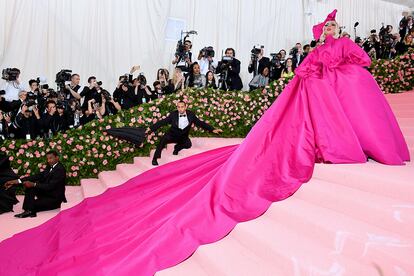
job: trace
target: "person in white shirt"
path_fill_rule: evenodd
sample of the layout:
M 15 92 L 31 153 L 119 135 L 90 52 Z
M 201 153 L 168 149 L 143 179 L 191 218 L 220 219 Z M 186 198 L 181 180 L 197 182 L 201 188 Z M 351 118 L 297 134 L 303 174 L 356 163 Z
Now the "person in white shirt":
M 209 46 L 210 47 L 206 47 L 201 50 L 200 51 L 198 57 L 198 63 L 200 67 L 200 72 L 202 75 L 206 75 L 208 71 L 212 71 L 214 73 L 217 67 L 218 63 L 218 61 L 214 59 L 214 52 L 213 47 Z
M 9 80 L 11 81 L 6 80 L 6 82 L 5 86 L 1 89 L 0 90 L 4 90 L 5 91 L 5 95 L 3 97 L 5 100 L 11 102 L 19 99 L 19 92 L 22 91 L 26 91 L 26 89 L 20 81 L 19 79 L 20 75 L 20 70 L 16 68 L 14 68 L 12 69 L 18 72 L 18 74 L 16 80 Z

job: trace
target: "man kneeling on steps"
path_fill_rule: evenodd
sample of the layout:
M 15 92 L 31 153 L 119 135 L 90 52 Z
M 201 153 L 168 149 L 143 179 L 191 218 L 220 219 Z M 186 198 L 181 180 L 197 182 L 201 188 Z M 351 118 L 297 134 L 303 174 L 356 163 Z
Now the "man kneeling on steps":
M 66 172 L 64 166 L 59 161 L 59 157 L 56 151 L 50 151 L 46 154 L 48 166 L 45 170 L 35 175 L 14 180 L 7 181 L 4 186 L 8 188 L 14 185 L 23 184 L 25 188 L 25 194 L 23 206 L 24 212 L 14 216 L 18 218 L 35 217 L 37 212 L 60 208 L 62 202 L 66 202 L 65 193 Z
M 157 158 L 161 158 L 161 152 L 166 145 L 170 143 L 175 143 L 173 154 L 177 155 L 180 150 L 185 149 L 191 148 L 192 144 L 189 138 L 189 133 L 193 124 L 204 129 L 217 134 L 221 133 L 223 131 L 220 129 L 215 129 L 208 124 L 202 121 L 191 111 L 187 110 L 187 104 L 183 101 L 179 101 L 177 104 L 177 110 L 170 113 L 167 118 L 159 121 L 150 127 L 150 131 L 155 132 L 161 127 L 165 125 L 170 124 L 171 126 L 165 135 L 161 138 L 159 143 L 156 148 L 151 165 L 158 166 Z

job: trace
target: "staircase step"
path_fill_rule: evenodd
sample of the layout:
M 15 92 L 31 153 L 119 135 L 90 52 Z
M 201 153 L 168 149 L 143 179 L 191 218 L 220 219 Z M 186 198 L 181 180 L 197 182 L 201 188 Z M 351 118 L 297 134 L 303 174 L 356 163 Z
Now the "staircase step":
M 363 191 L 396 199 L 405 202 L 412 202 L 414 197 L 413 181 L 414 177 L 414 171 L 412 162 L 405 166 L 388 166 L 379 164 L 373 161 L 363 164 L 317 164 L 314 171 L 313 178 L 339 184 Z
M 391 232 L 398 234 L 409 239 L 414 231 L 414 203 L 405 202 L 387 197 L 374 194 L 370 192 L 366 192 L 341 185 L 316 179 L 312 179 L 310 182 L 302 186 L 295 194 L 295 198 L 301 199 L 305 201 L 352 217 Z
M 80 203 L 84 198 L 82 188 L 81 186 L 66 186 L 65 196 L 66 196 L 67 201 L 66 203 L 62 203 L 61 207 L 61 211 L 64 210 L 68 209 Z
M 331 248 L 335 254 L 340 254 L 357 260 L 361 258 L 380 265 L 391 264 L 399 267 L 406 271 L 410 271 L 414 273 L 414 264 L 406 256 L 414 256 L 414 242 L 403 238 L 396 234 L 382 229 L 362 221 L 328 209 L 316 205 L 294 197 L 272 205 L 265 216 L 284 225 L 292 231 L 298 231 L 311 240 L 318 241 L 320 247 Z M 267 236 L 269 239 L 274 237 Z
M 81 181 L 81 185 L 83 193 L 84 198 L 93 197 L 102 194 L 107 188 L 101 181 L 100 179 L 91 178 L 89 179 L 82 179 Z
M 124 183 L 128 180 L 125 176 L 121 175 L 119 172 L 115 171 L 104 171 L 100 173 L 99 172 L 98 178 L 103 185 L 104 187 L 109 188 L 118 186 Z

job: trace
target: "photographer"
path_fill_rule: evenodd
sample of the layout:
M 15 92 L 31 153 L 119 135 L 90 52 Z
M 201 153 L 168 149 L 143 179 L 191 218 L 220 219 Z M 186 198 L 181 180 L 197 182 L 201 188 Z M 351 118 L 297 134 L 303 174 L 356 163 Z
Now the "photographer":
M 235 58 L 235 52 L 233 48 L 226 48 L 225 55 L 219 63 L 217 68 L 216 73 L 220 74 L 219 89 L 228 90 L 242 90 L 243 86 L 241 79 L 239 75 L 240 71 L 240 61 Z
M 303 53 L 302 47 L 298 47 L 300 48 L 294 48 L 297 49 L 293 51 L 292 54 L 292 59 L 294 66 L 294 68 L 297 68 L 303 61 L 305 57 Z M 300 43 L 297 44 L 301 45 Z
M 115 101 L 108 91 L 106 90 L 102 90 L 101 95 L 102 99 L 101 100 L 101 106 L 105 108 L 101 110 L 103 111 L 103 117 L 110 115 L 114 115 L 115 114 L 122 109 L 119 103 Z
M 79 74 L 75 74 L 77 73 L 71 75 L 71 80 L 70 84 L 65 85 L 65 100 L 68 101 L 74 98 L 80 101 L 81 100 L 81 96 L 80 94 L 82 91 L 80 84 L 79 86 L 80 81 L 80 77 Z
M 380 40 L 377 34 L 375 29 L 370 31 L 372 32 L 371 33 L 369 37 L 363 42 L 362 46 L 364 50 L 372 59 L 377 59 L 375 58 L 379 57 L 380 49 Z
M 264 67 L 262 72 L 254 77 L 249 84 L 250 90 L 250 91 L 261 88 L 264 89 L 269 85 L 269 69 L 268 67 Z
M 185 81 L 185 77 L 184 77 L 181 69 L 179 68 L 175 68 L 174 71 L 174 73 L 171 84 L 172 84 L 173 88 L 173 91 L 176 92 L 184 89 Z
M 272 58 L 270 61 L 269 72 L 269 81 L 273 81 L 279 79 L 281 76 L 282 71 L 284 67 L 282 65 L 280 61 L 281 59 L 281 54 L 279 53 L 273 53 L 271 54 Z
M 147 84 L 146 77 L 141 74 L 134 80 L 135 84 L 134 91 L 135 105 L 139 105 L 145 103 L 147 103 L 151 101 L 154 95 L 152 93 L 150 88 Z
M 382 27 L 379 33 L 380 43 L 381 44 L 380 49 L 380 57 L 386 59 L 390 58 L 391 54 L 391 49 L 394 42 L 394 38 L 392 34 L 393 27 L 390 25 L 385 26 L 387 27 Z
M 134 95 L 134 91 L 131 85 L 128 80 L 128 76 L 121 76 L 117 85 L 117 87 L 113 94 L 113 98 L 115 102 L 119 103 L 122 109 L 128 109 L 134 107 L 136 104 Z
M 157 77 L 156 82 L 157 80 L 160 84 L 163 95 L 172 94 L 174 91 L 174 86 L 172 80 L 173 79 L 169 79 L 169 73 L 167 69 L 162 69 L 162 68 L 157 71 Z M 155 86 L 154 84 L 154 88 L 155 90 Z
M 23 104 L 20 111 L 16 116 L 14 123 L 14 138 L 21 139 L 34 139 L 40 134 L 39 130 L 42 126 L 41 117 L 38 109 L 36 105 L 27 106 L 26 104 Z
M 88 78 L 88 82 L 89 86 L 85 86 L 83 90 L 80 94 L 80 95 L 83 99 L 82 109 L 85 110 L 89 109 L 88 108 L 88 103 L 91 99 L 95 99 L 95 101 L 99 101 L 101 100 L 99 95 L 97 89 L 99 85 L 98 84 L 95 76 L 92 76 Z
M 218 63 L 214 58 L 215 54 L 214 50 L 212 46 L 208 46 L 210 47 L 204 47 L 204 48 L 200 50 L 198 57 L 198 63 L 200 67 L 200 72 L 203 76 L 204 75 L 209 71 L 215 72 L 215 71 L 217 67 Z
M 206 85 L 206 80 L 205 75 L 201 74 L 199 64 L 196 62 L 195 62 L 191 65 L 190 70 L 190 72 L 186 81 L 186 87 L 194 88 L 199 89 L 204 88 Z
M 253 77 L 254 77 L 263 71 L 264 67 L 268 67 L 270 63 L 270 59 L 266 57 L 264 57 L 264 45 L 259 48 L 255 46 L 251 51 L 251 58 L 249 63 L 248 70 L 249 73 L 253 73 Z
M 48 100 L 46 104 L 46 112 L 41 118 L 40 125 L 41 123 L 41 129 L 43 133 L 43 136 L 47 138 L 51 138 L 51 137 L 62 129 L 61 123 L 58 116 L 57 110 L 57 106 L 56 102 L 52 100 Z
M 189 68 L 192 63 L 192 54 L 191 52 L 192 44 L 190 40 L 185 40 L 183 46 L 183 47 L 179 45 L 177 48 L 175 55 L 175 59 L 172 62 L 173 65 L 176 65 L 176 67 L 181 69 L 184 72 L 188 72 Z
M 72 98 L 74 99 L 69 100 L 68 104 L 67 121 L 67 122 L 69 129 L 73 128 L 77 128 L 80 124 L 80 117 L 83 115 L 81 107 L 79 103 L 76 99 Z
M 9 114 L 8 113 L 4 113 L 0 111 L 0 141 L 1 141 L 8 138 L 9 136 L 9 126 L 11 123 L 11 118 Z
M 4 100 L 10 102 L 16 100 L 18 100 L 18 92 L 26 90 L 24 86 L 21 83 L 19 79 L 20 75 L 20 70 L 16 68 L 7 68 L 2 71 L 2 77 L 6 82 L 5 86 L 0 89 L 5 91 Z
M 390 53 L 390 57 L 389 58 L 393 59 L 400 55 L 401 55 L 405 52 L 406 48 L 403 42 L 402 43 L 400 37 L 399 33 L 395 33 L 393 36 L 393 41 L 391 45 Z
M 401 20 L 399 24 L 399 33 L 402 41 L 408 33 L 412 30 L 414 26 L 413 21 L 413 17 L 406 12 L 403 13 L 403 17 Z
M 96 119 L 101 119 L 103 118 L 103 114 L 105 114 L 106 110 L 104 105 L 102 106 L 94 99 L 90 99 L 87 103 L 88 109 L 84 111 L 83 117 L 82 115 L 80 119 L 80 124 L 83 125 L 88 123 Z

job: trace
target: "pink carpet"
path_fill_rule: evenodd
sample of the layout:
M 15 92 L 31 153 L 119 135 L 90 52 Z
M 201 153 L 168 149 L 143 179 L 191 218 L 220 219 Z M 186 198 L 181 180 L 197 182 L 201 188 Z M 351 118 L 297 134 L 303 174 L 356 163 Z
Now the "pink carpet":
M 411 260 L 414 255 L 414 166 L 411 162 L 404 166 L 385 166 L 372 161 L 366 164 L 348 165 L 317 165 L 311 182 L 305 185 L 293 196 L 287 200 L 276 203 L 261 217 L 253 221 L 239 224 L 227 237 L 216 243 L 200 247 L 189 259 L 174 267 L 158 273 L 157 275 L 349 275 L 414 275 L 414 265 Z M 83 179 L 80 187 L 68 187 L 67 194 L 69 202 L 61 208 L 66 209 L 79 203 L 83 198 L 98 195 L 108 188 L 124 183 L 128 179 L 152 167 L 149 157 L 135 158 L 134 164 L 119 164 L 116 171 L 100 173 L 98 179 Z M 413 157 L 414 149 L 414 92 L 386 96 L 397 117 Z M 15 219 L 11 213 L 0 216 L 0 240 L 40 224 L 57 214 L 57 210 L 39 213 L 37 218 L 29 219 Z M 181 151 L 179 156 L 171 156 L 172 147 L 168 148 L 160 162 L 161 164 L 214 148 L 239 143 L 242 139 L 204 138 L 193 138 L 193 149 Z M 21 205 L 15 206 L 15 212 L 21 212 Z

